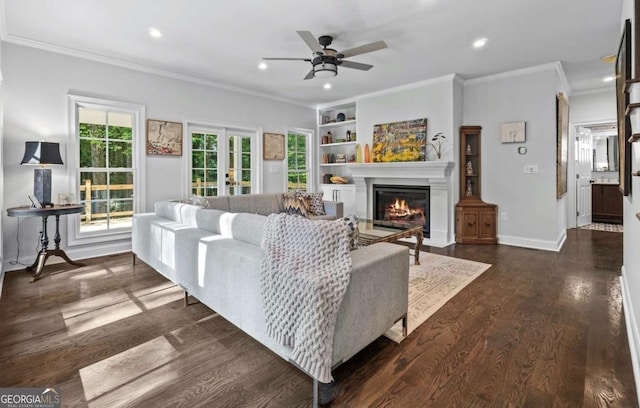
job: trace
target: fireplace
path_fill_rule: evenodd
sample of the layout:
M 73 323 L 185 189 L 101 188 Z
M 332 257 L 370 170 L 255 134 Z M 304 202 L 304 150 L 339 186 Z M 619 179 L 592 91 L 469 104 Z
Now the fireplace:
M 419 225 L 423 227 L 423 233 L 425 238 L 430 238 L 430 187 L 426 186 L 379 185 L 373 185 L 373 219 L 391 227 L 397 226 L 398 228 L 404 225 L 409 224 Z

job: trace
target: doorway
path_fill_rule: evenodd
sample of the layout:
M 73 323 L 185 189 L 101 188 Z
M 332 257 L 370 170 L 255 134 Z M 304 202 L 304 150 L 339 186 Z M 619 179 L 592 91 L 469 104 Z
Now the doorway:
M 575 125 L 575 157 L 575 187 L 576 227 L 581 228 L 620 232 L 621 228 L 614 224 L 622 224 L 622 197 L 618 189 L 618 163 L 617 124 L 615 120 Z

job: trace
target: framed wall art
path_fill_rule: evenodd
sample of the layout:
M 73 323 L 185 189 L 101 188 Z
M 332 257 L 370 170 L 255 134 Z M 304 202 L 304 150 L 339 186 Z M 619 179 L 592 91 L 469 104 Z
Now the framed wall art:
M 626 114 L 626 110 L 629 103 L 629 96 L 625 89 L 627 80 L 631 79 L 631 22 L 627 19 L 625 22 L 623 31 L 616 58 L 615 68 L 616 78 L 617 123 L 618 127 L 618 132 L 619 164 L 618 168 L 619 174 L 619 187 L 623 195 L 626 196 L 630 194 L 631 186 L 631 145 L 628 140 L 631 135 L 631 130 L 630 121 Z
M 373 135 L 373 147 L 372 152 L 373 162 L 395 162 L 426 161 L 426 150 L 427 118 L 419 119 L 375 125 Z
M 151 119 L 147 119 L 146 149 L 147 155 L 157 155 L 182 156 L 182 142 L 183 138 L 182 131 L 182 123 L 157 120 Z
M 284 134 L 267 133 L 263 133 L 263 160 L 283 160 L 285 157 L 285 138 Z
M 562 198 L 567 192 L 568 170 L 568 145 L 569 123 L 569 104 L 565 95 L 561 92 L 557 94 L 556 101 L 557 125 L 557 166 L 556 170 L 557 180 L 557 199 Z
M 524 142 L 526 141 L 525 126 L 525 121 L 517 122 L 503 123 L 501 126 L 501 143 L 511 143 Z

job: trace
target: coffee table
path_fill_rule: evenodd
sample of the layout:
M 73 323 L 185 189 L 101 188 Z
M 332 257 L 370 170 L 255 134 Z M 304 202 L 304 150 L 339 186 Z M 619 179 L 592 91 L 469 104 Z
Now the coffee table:
M 358 241 L 359 245 L 365 246 L 380 242 L 395 242 L 402 238 L 416 237 L 416 242 L 414 248 L 415 265 L 419 265 L 419 252 L 423 239 L 423 231 L 422 226 L 411 224 L 406 224 L 392 223 L 383 221 L 371 220 L 360 220 L 358 225 L 359 233 L 359 237 Z

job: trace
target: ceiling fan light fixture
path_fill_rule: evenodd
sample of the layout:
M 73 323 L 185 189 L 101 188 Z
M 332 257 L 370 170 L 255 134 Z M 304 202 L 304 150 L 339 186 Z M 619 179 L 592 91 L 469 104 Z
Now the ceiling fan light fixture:
M 324 62 L 324 63 L 317 64 L 313 66 L 313 73 L 314 77 L 324 78 L 328 78 L 333 77 L 337 75 L 337 65 L 333 63 Z

